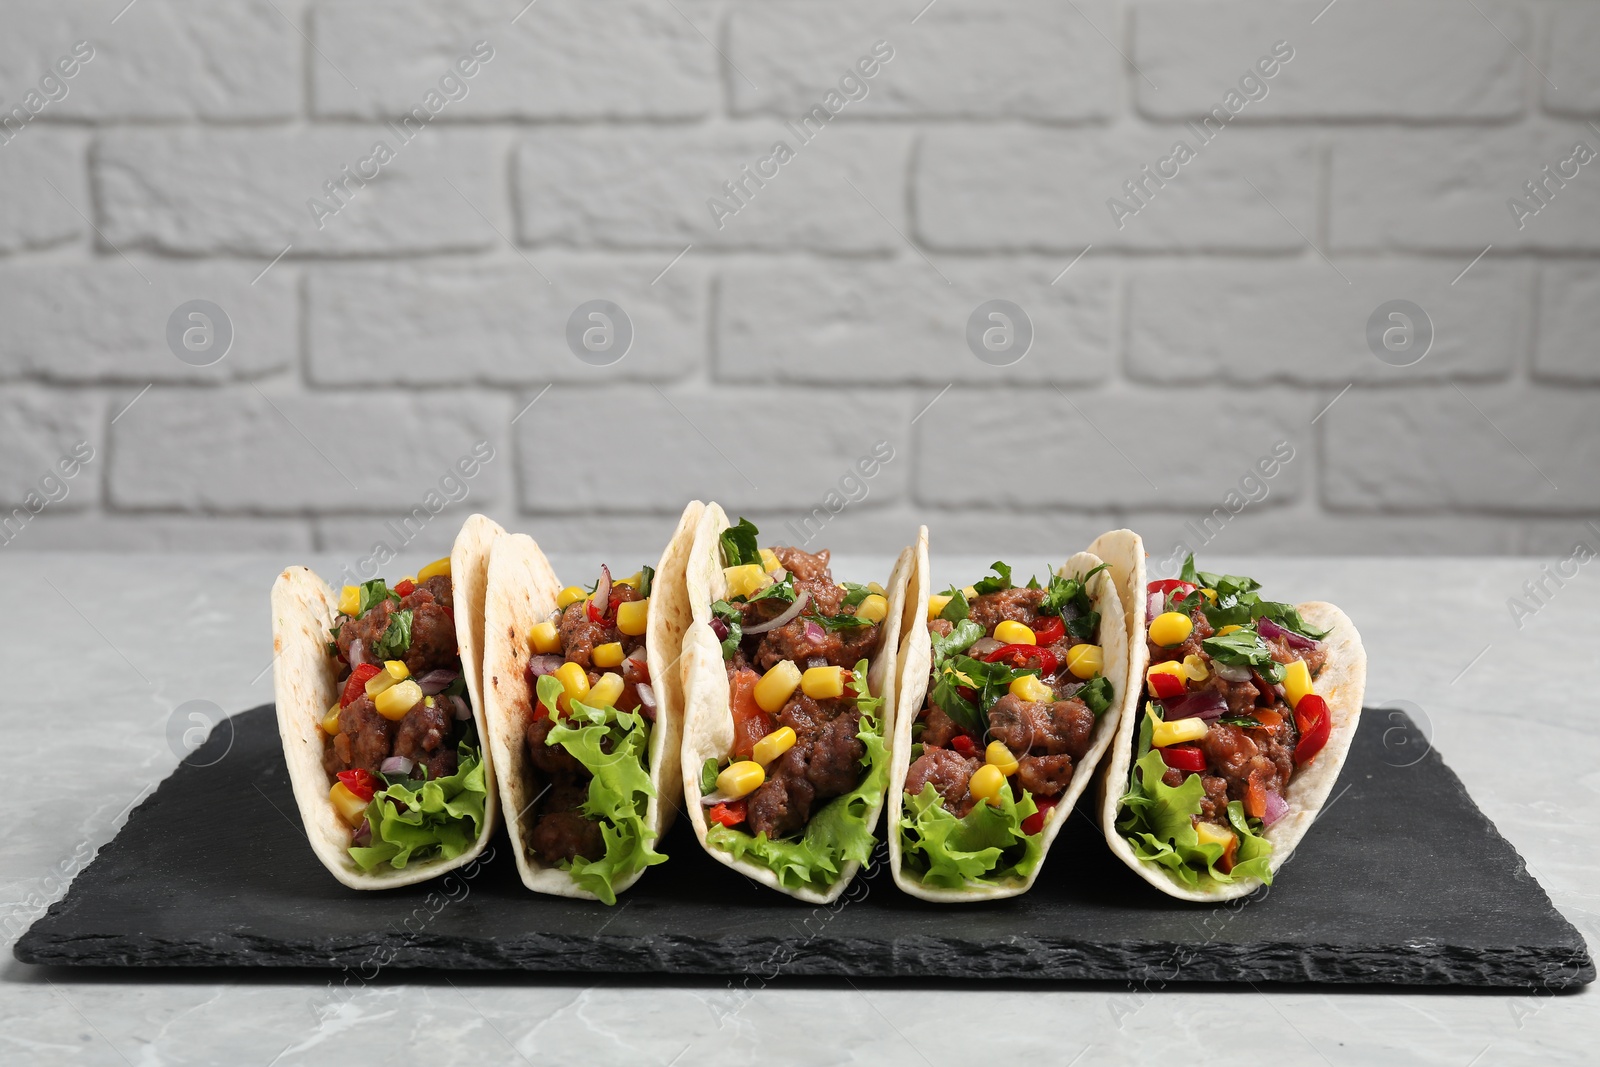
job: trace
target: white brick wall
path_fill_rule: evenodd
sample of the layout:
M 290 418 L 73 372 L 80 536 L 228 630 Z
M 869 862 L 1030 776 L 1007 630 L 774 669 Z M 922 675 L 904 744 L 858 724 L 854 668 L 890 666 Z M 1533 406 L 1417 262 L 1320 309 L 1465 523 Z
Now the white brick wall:
M 892 551 L 928 521 L 942 550 L 1068 552 L 1111 524 L 1135 524 L 1160 558 L 1209 518 L 1208 548 L 1238 552 L 1558 552 L 1600 514 L 1600 194 L 1600 129 L 1600 4 L 1590 0 L 1342 0 L 1331 6 L 1269 0 L 627 0 L 465 0 L 142 0 L 119 15 L 90 0 L 16 0 L 0 35 L 0 508 L 3 549 L 364 550 L 450 493 L 443 517 L 418 528 L 416 547 L 438 550 L 463 512 L 480 507 L 557 549 L 655 551 L 687 496 L 714 497 L 788 540 L 809 516 L 819 545 Z M 1418 303 L 1432 321 L 1432 348 L 1412 367 L 1379 361 L 1368 343 L 1368 318 L 1393 299 Z M 968 346 L 969 317 L 996 298 L 1022 306 L 1032 323 L 1032 348 L 1009 367 L 978 360 Z M 621 360 L 578 359 L 567 343 L 575 308 L 600 298 L 624 308 L 634 337 Z M 173 355 L 174 312 L 193 299 L 222 307 L 234 338 L 219 362 Z M 1235 514 L 1240 482 L 1275 448 L 1293 452 Z M 68 480 L 55 473 L 80 440 L 94 453 Z M 470 480 L 451 475 L 475 446 L 493 451 Z M 875 445 L 892 457 L 858 474 Z

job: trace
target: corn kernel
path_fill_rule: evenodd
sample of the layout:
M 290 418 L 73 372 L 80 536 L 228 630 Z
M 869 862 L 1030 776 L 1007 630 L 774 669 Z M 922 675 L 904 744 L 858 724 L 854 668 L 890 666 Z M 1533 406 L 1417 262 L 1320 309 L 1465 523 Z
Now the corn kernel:
M 804 694 L 813 699 L 836 699 L 842 697 L 847 673 L 842 668 L 830 666 L 823 666 L 808 669 L 801 675 L 800 686 Z
M 1103 672 L 1104 662 L 1103 650 L 1101 646 L 1092 644 L 1077 644 L 1068 649 L 1066 658 L 1069 671 L 1077 678 L 1088 680 Z
M 791 727 L 786 726 L 764 736 L 753 745 L 752 759 L 763 766 L 768 765 L 788 751 L 796 743 L 797 735 Z
M 591 654 L 591 662 L 596 667 L 603 668 L 620 667 L 625 657 L 622 645 L 618 642 L 608 642 L 594 647 Z
M 435 697 L 432 695 L 428 695 L 424 697 L 424 706 L 431 708 L 435 706 Z
M 423 699 L 423 695 L 417 683 L 411 680 L 406 680 L 395 684 L 377 695 L 374 699 L 374 705 L 379 714 L 391 721 L 398 721 Z
M 1313 691 L 1313 683 L 1306 663 L 1302 660 L 1295 660 L 1285 666 L 1283 683 L 1287 700 L 1292 708 L 1297 706 L 1301 698 Z
M 1000 771 L 1002 775 L 1009 777 L 1017 772 L 1019 764 L 1016 758 L 1005 744 L 997 740 L 989 743 L 985 750 L 986 763 Z
M 975 599 L 978 595 L 974 586 L 970 585 L 962 588 L 962 593 L 969 602 Z
M 637 590 L 642 583 L 643 577 L 642 570 L 632 575 L 625 578 L 614 579 L 614 584 L 619 585 L 625 585 Z
M 536 624 L 530 628 L 529 637 L 530 642 L 535 651 L 540 654 L 556 654 L 562 652 L 562 642 L 558 627 L 554 621 L 546 621 Z
M 341 614 L 354 617 L 358 614 L 360 599 L 360 590 L 359 586 L 345 585 L 341 591 L 338 606 L 338 610 Z
M 1216 603 L 1218 595 L 1216 590 L 1212 588 L 1202 588 L 1199 590 L 1212 604 Z
M 1205 721 L 1197 717 L 1190 717 L 1169 722 L 1157 720 L 1153 725 L 1152 742 L 1153 747 L 1166 747 L 1184 742 L 1197 741 L 1205 737 L 1208 731 L 1208 727 Z
M 553 674 L 562 684 L 566 697 L 586 702 L 590 687 L 586 672 L 578 663 L 564 662 Z
M 1149 666 L 1147 676 L 1159 674 L 1170 674 L 1182 681 L 1187 681 L 1187 672 L 1182 661 L 1167 661 Z
M 352 827 L 360 825 L 364 818 L 367 802 L 362 800 L 347 788 L 343 782 L 336 781 L 329 790 L 329 799 L 342 819 Z
M 761 786 L 765 780 L 765 770 L 760 764 L 753 761 L 740 761 L 731 764 L 718 774 L 717 781 L 717 791 L 730 798 L 735 799 L 746 796 Z
M 329 709 L 319 724 L 321 729 L 329 735 L 336 735 L 340 732 L 339 719 L 341 707 L 337 700 Z
M 629 636 L 641 636 L 646 633 L 648 622 L 649 598 L 643 600 L 624 602 L 618 606 L 616 622 L 620 632 Z
M 402 681 L 410 677 L 410 672 L 403 660 L 388 660 L 383 663 L 384 670 L 395 682 Z
M 724 568 L 724 575 L 727 587 L 727 597 L 732 598 L 747 598 L 773 582 L 772 578 L 759 566 L 754 563 Z
M 761 548 L 759 551 L 762 569 L 769 574 L 782 568 L 782 563 L 771 549 Z
M 884 587 L 879 583 L 875 581 L 867 583 L 867 590 L 871 593 L 886 597 L 887 593 Z
M 396 583 L 401 584 L 404 582 L 411 582 L 414 586 L 417 580 L 415 575 L 407 575 L 402 579 L 402 583 Z
M 885 597 L 877 594 L 869 594 L 858 604 L 854 612 L 857 617 L 873 623 L 881 623 L 885 618 L 887 611 L 887 602 Z
M 367 696 L 374 698 L 394 685 L 397 680 L 386 671 L 381 671 L 364 684 L 364 690 Z
M 1200 682 L 1206 680 L 1210 673 L 1204 657 L 1197 654 L 1186 655 L 1183 661 L 1184 671 L 1189 681 Z
M 1223 636 L 1242 629 L 1242 626 L 1238 624 L 1227 624 L 1216 631 L 1216 636 Z
M 568 586 L 559 591 L 557 598 L 557 607 L 563 610 L 572 604 L 584 599 L 588 596 L 587 591 L 577 586 Z
M 1193 629 L 1193 622 L 1189 616 L 1180 612 L 1166 612 L 1159 615 L 1149 624 L 1149 639 L 1161 647 L 1172 647 L 1180 644 L 1188 638 Z
M 615 707 L 617 700 L 621 697 L 624 687 L 624 682 L 620 675 L 609 671 L 602 674 L 589 690 L 586 697 L 580 698 L 582 702 L 593 707 Z
M 1225 853 L 1235 840 L 1235 835 L 1230 831 L 1226 830 L 1214 823 L 1202 820 L 1195 823 L 1195 829 L 1200 845 L 1219 845 Z
M 1055 700 L 1054 691 L 1033 674 L 1026 674 L 1015 679 L 1010 683 L 1009 692 L 1021 700 L 1032 703 L 1049 703 Z
M 447 577 L 451 576 L 451 561 L 449 557 L 444 557 L 425 566 L 417 572 L 416 582 L 425 582 L 434 577 L 443 576 Z
M 766 712 L 774 714 L 781 710 L 801 681 L 801 671 L 791 660 L 784 660 L 776 664 L 764 674 L 754 687 L 753 695 L 759 707 Z
M 1033 630 L 1021 623 L 1011 620 L 1005 620 L 996 625 L 993 637 L 1005 644 L 1018 644 L 1037 645 L 1037 639 Z
M 930 621 L 940 616 L 953 598 L 949 595 L 939 594 L 934 594 L 929 596 L 928 611 L 928 617 Z
M 996 802 L 1006 783 L 1006 776 L 996 767 L 991 764 L 985 764 L 972 774 L 968 787 L 972 796 L 982 802 Z

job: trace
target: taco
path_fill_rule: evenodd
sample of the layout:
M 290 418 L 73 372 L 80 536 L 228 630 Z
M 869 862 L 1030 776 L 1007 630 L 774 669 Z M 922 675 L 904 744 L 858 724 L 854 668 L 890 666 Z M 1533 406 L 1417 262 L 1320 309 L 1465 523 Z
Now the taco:
M 614 578 L 604 565 L 593 587 L 561 586 L 537 544 L 526 535 L 510 535 L 493 546 L 489 567 L 484 680 L 489 744 L 519 874 L 529 890 L 611 904 L 651 866 L 667 859 L 655 847 L 673 820 L 681 794 L 679 747 L 682 729 L 681 645 L 689 620 L 683 573 L 703 504 L 690 502 L 659 561 L 627 578 Z
M 889 796 L 890 864 L 897 885 L 908 894 L 933 901 L 964 902 L 1014 896 L 1031 888 L 1050 846 L 1114 738 L 1130 691 L 1128 638 L 1121 601 L 1105 563 L 1092 553 L 1078 553 L 1044 580 L 1016 581 L 1008 564 L 994 562 L 991 576 L 932 595 L 927 528 L 920 530 L 902 661 Z
M 290 780 L 308 840 L 319 859 L 342 884 L 357 889 L 389 888 L 420 882 L 472 861 L 485 848 L 498 812 L 494 777 L 482 745 L 485 729 L 479 690 L 484 589 L 489 548 L 504 530 L 479 514 L 465 522 L 449 555 L 390 585 L 380 578 L 334 592 L 307 567 L 291 567 L 280 574 L 272 589 L 277 716 Z
M 912 553 L 906 548 L 884 586 L 834 582 L 828 550 L 812 553 L 796 548 L 760 548 L 757 528 L 744 519 L 732 527 L 719 506 L 710 503 L 696 533 L 686 574 L 693 621 L 684 642 L 685 717 L 682 756 L 685 805 L 697 837 L 713 858 L 775 889 L 809 902 L 826 903 L 838 897 L 871 855 L 889 773 L 897 654 Z
M 1366 676 L 1366 654 L 1351 619 L 1331 603 L 1311 602 L 1295 605 L 1261 599 L 1259 582 L 1247 577 L 1198 571 L 1189 555 L 1178 578 L 1145 582 L 1143 551 L 1119 557 L 1113 565 L 1129 592 L 1136 664 L 1144 679 L 1143 707 L 1125 716 L 1109 762 L 1101 804 L 1101 824 L 1112 850 L 1149 883 L 1171 896 L 1197 901 L 1229 900 L 1268 885 L 1321 812 L 1347 755 L 1359 719 Z

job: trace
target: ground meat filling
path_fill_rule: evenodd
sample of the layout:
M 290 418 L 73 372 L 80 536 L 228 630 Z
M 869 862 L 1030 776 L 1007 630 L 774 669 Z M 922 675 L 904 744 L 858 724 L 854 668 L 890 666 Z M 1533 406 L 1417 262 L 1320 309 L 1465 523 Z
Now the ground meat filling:
M 457 744 L 460 732 L 450 703 L 439 697 L 432 708 L 420 701 L 397 723 L 379 714 L 371 698 L 363 694 L 339 711 L 339 731 L 325 751 L 323 764 L 330 775 L 342 770 L 361 769 L 376 776 L 384 759 L 399 755 L 426 769 L 430 779 L 455 774 L 458 765 Z M 451 578 L 438 575 L 418 585 L 398 602 L 386 597 L 359 617 L 343 619 L 335 642 L 341 658 L 341 675 L 338 684 L 341 693 L 350 673 L 348 665 L 352 642 L 360 639 L 364 662 L 373 662 L 372 647 L 385 634 L 395 611 L 412 611 L 411 644 L 402 658 L 413 677 L 438 669 L 460 670 L 461 662 L 455 632 Z
M 850 668 L 877 648 L 880 630 L 878 623 L 831 630 L 805 616 L 838 617 L 843 611 L 844 589 L 834 582 L 828 564 L 830 552 L 808 553 L 795 548 L 779 547 L 772 550 L 783 567 L 792 577 L 797 597 L 802 590 L 809 594 L 807 605 L 800 616 L 760 636 L 750 649 L 740 646 L 750 666 L 762 673 L 786 659 L 801 667 L 828 665 Z M 771 620 L 789 608 L 789 604 L 775 597 L 739 604 L 745 626 Z

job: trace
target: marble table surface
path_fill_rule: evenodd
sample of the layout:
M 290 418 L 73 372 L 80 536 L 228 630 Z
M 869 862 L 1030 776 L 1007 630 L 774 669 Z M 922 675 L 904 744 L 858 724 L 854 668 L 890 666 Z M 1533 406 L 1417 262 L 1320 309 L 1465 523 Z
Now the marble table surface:
M 0 868 L 0 915 L 7 949 L 0 974 L 0 1063 L 142 1064 L 473 1063 L 697 1064 L 754 1061 L 892 1064 L 1002 1062 L 1015 1053 L 1044 1051 L 1047 1064 L 1151 1063 L 1179 1051 L 1187 1061 L 1448 1065 L 1589 1062 L 1600 1027 L 1600 994 L 1592 986 L 1565 996 L 1381 989 L 975 985 L 968 989 L 785 979 L 754 988 L 686 979 L 384 974 L 352 993 L 318 972 L 87 972 L 23 966 L 8 949 L 181 758 L 195 711 L 237 712 L 272 700 L 268 587 L 285 562 L 307 562 L 332 575 L 344 561 L 235 556 L 0 555 L 0 646 L 12 696 L 0 708 L 12 784 Z M 1346 609 L 1362 631 L 1371 658 L 1367 705 L 1402 702 L 1590 946 L 1600 945 L 1600 723 L 1591 700 L 1600 661 L 1600 583 L 1587 567 L 1534 602 L 1523 592 L 1555 559 L 1216 559 L 1206 564 L 1259 577 L 1275 600 L 1329 599 Z M 835 575 L 865 581 L 887 573 L 886 559 L 841 557 Z M 936 560 L 936 582 L 973 580 L 988 560 Z M 558 574 L 588 574 L 599 559 L 556 558 Z M 1507 602 L 1515 596 L 1537 611 L 1516 619 Z M 1011 558 L 1020 575 L 1049 561 Z

